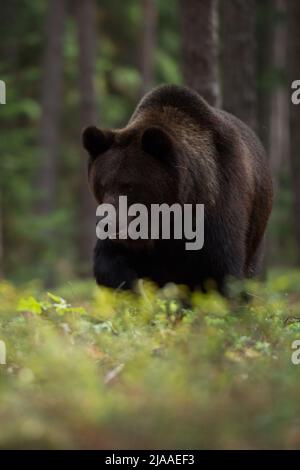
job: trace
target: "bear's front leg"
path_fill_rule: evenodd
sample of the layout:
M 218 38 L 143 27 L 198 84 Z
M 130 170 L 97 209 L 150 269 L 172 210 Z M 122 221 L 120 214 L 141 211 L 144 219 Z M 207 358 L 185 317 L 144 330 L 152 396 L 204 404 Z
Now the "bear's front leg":
M 131 289 L 138 278 L 138 275 L 131 265 L 130 266 L 129 258 L 124 250 L 122 250 L 120 246 L 115 246 L 110 240 L 98 240 L 94 250 L 94 274 L 97 284 L 116 289 Z

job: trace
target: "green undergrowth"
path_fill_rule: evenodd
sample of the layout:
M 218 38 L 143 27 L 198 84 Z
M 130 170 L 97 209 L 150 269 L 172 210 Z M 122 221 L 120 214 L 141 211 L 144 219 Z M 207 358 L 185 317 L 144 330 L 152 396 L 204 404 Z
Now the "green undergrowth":
M 292 342 L 300 338 L 300 271 L 291 271 L 287 273 L 273 272 L 266 284 L 250 282 L 242 286 L 250 300 L 246 303 L 240 300 L 241 286 L 232 286 L 232 299 L 226 300 L 214 292 L 205 295 L 198 292 L 190 294 L 184 288 L 168 286 L 161 290 L 141 281 L 136 294 L 111 291 L 88 282 L 73 282 L 47 293 L 35 282 L 20 287 L 4 282 L 0 283 L 0 339 L 6 345 L 6 364 L 0 365 L 0 448 L 7 448 L 148 449 L 210 448 L 300 448 L 300 367 L 292 363 Z

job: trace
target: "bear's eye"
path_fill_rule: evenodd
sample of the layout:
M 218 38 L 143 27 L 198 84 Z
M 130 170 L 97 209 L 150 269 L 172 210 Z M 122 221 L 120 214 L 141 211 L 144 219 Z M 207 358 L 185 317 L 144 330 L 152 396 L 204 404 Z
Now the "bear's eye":
M 152 126 L 146 129 L 142 135 L 141 144 L 142 150 L 146 153 L 155 157 L 159 158 L 163 160 L 169 158 L 173 153 L 173 145 L 172 140 L 168 133 L 164 130 L 159 127 Z
M 113 132 L 107 130 L 103 131 L 94 126 L 89 126 L 83 131 L 82 138 L 83 147 L 87 150 L 91 157 L 94 158 L 107 151 L 111 146 L 113 142 L 114 136 Z

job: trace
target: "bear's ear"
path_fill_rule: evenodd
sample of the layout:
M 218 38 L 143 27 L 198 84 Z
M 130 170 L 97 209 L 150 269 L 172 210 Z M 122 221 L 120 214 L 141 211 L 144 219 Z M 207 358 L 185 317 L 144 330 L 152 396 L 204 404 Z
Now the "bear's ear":
M 112 144 L 113 140 L 113 132 L 109 131 L 103 131 L 98 128 L 94 126 L 90 126 L 85 128 L 82 134 L 82 142 L 83 146 L 88 152 L 92 158 L 95 158 L 109 149 Z
M 141 140 L 141 146 L 143 151 L 148 154 L 163 160 L 168 159 L 173 153 L 173 145 L 172 140 L 168 133 L 160 127 L 153 126 L 146 129 L 143 133 Z

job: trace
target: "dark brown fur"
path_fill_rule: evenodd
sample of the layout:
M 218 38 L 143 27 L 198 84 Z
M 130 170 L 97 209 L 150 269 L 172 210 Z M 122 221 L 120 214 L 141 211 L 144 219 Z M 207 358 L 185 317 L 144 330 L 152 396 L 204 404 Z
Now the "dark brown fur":
M 205 203 L 205 242 L 203 250 L 187 252 L 184 248 L 184 240 L 161 240 L 144 243 L 134 242 L 122 244 L 108 240 L 98 241 L 95 249 L 94 270 L 97 282 L 112 287 L 130 287 L 138 277 L 150 278 L 160 285 L 170 282 L 188 284 L 191 288 L 200 287 L 205 288 L 207 280 L 213 280 L 222 292 L 227 276 L 239 278 L 251 276 L 257 272 L 260 262 L 264 235 L 272 204 L 272 184 L 265 153 L 256 135 L 241 121 L 228 113 L 211 107 L 196 93 L 184 87 L 164 85 L 153 90 L 142 99 L 127 126 L 123 130 L 103 131 L 88 127 L 83 134 L 84 145 L 90 154 L 89 169 L 89 182 L 91 190 L 99 204 L 105 202 L 116 204 L 119 195 L 128 195 L 129 204 L 139 202 L 148 205 L 152 203 Z

